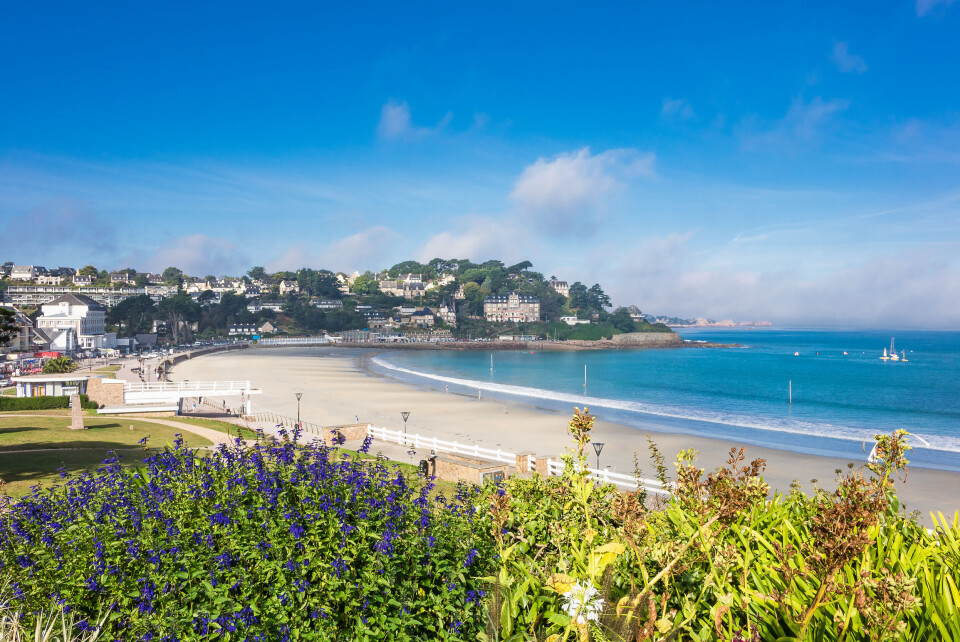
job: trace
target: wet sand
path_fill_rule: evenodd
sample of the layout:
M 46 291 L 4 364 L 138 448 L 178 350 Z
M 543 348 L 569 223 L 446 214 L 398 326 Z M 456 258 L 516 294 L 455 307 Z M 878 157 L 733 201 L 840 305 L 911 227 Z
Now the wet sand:
M 170 373 L 171 380 L 249 380 L 264 393 L 252 396 L 253 412 L 270 411 L 295 418 L 297 410 L 296 392 L 303 392 L 299 410 L 303 420 L 325 425 L 341 425 L 358 421 L 394 429 L 403 428 L 400 411 L 410 411 L 407 432 L 516 452 L 527 451 L 555 457 L 571 444 L 567 431 L 568 415 L 546 410 L 498 400 L 432 390 L 366 372 L 362 362 L 376 355 L 369 353 L 360 355 L 342 350 L 314 349 L 306 356 L 302 350 L 258 349 L 208 355 L 176 365 Z M 808 492 L 815 485 L 832 490 L 837 469 L 846 470 L 848 462 L 861 467 L 865 461 L 810 455 L 690 435 L 658 432 L 661 426 L 650 423 L 650 432 L 604 420 L 603 409 L 598 409 L 593 441 L 605 442 L 599 463 L 621 473 L 632 474 L 636 452 L 645 477 L 654 476 L 645 435 L 650 434 L 666 458 L 672 475 L 675 456 L 682 449 L 694 448 L 699 451 L 698 464 L 709 471 L 724 463 L 731 447 L 746 447 L 747 460 L 766 458 L 765 480 L 776 490 L 787 491 L 792 481 L 797 479 Z M 931 526 L 930 511 L 940 511 L 950 517 L 960 509 L 960 473 L 913 467 L 905 483 L 898 483 L 898 495 L 908 511 L 920 511 L 923 523 Z M 591 456 L 591 465 L 596 465 L 596 458 Z

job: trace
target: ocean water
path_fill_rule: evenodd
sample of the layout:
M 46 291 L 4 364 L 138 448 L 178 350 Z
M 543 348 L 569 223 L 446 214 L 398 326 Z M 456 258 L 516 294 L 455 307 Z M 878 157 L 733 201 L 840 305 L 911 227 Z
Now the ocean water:
M 743 344 L 738 348 L 698 348 L 572 352 L 513 352 L 393 351 L 375 357 L 372 368 L 389 376 L 459 393 L 514 400 L 560 411 L 587 404 L 600 418 L 632 425 L 642 430 L 688 433 L 816 454 L 864 458 L 874 434 L 903 428 L 911 432 L 911 464 L 960 471 L 960 332 L 783 330 L 777 329 L 686 329 L 679 332 L 687 340 Z M 905 350 L 907 362 L 882 361 L 879 357 L 895 336 L 897 351 Z

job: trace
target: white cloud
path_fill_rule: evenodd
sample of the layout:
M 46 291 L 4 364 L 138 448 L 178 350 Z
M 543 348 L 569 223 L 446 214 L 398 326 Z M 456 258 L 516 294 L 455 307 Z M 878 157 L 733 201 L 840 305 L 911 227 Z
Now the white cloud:
M 619 246 L 615 252 L 604 252 L 604 273 L 619 275 L 619 280 L 610 282 L 609 290 L 617 305 L 634 303 L 646 312 L 721 319 L 747 320 L 816 325 L 853 325 L 871 327 L 912 327 L 945 328 L 960 325 L 960 267 L 956 263 L 957 247 L 947 245 L 902 251 L 870 258 L 814 276 L 804 275 L 782 263 L 785 267 L 768 270 L 746 269 L 735 266 L 711 267 L 690 251 L 689 242 L 692 234 L 649 239 L 628 252 Z M 609 256 L 626 257 L 613 264 L 609 263 Z
M 448 125 L 452 118 L 452 113 L 448 112 L 435 127 L 422 127 L 413 125 L 409 105 L 405 102 L 398 103 L 392 100 L 383 105 L 380 119 L 377 129 L 377 134 L 381 139 L 389 141 L 416 141 L 441 131 Z
M 862 57 L 849 52 L 849 45 L 845 42 L 835 42 L 833 49 L 831 59 L 837 68 L 844 73 L 853 73 L 862 74 L 867 70 L 867 66 Z
M 334 240 L 320 250 L 315 250 L 309 243 L 296 243 L 291 246 L 280 256 L 266 265 L 269 271 L 294 270 L 305 267 L 338 271 L 373 270 L 394 262 L 397 256 L 410 253 L 408 249 L 402 246 L 402 235 L 385 226 L 378 225 L 356 233 Z
M 695 114 L 693 109 L 689 102 L 684 99 L 678 99 L 664 98 L 661 110 L 661 118 L 667 119 L 674 118 L 684 119 L 685 120 L 694 118 Z
M 161 271 L 167 267 L 174 266 L 193 276 L 204 276 L 210 274 L 217 276 L 226 275 L 239 275 L 245 273 L 251 265 L 248 256 L 234 243 L 228 239 L 211 237 L 204 234 L 193 234 L 174 238 L 161 245 L 153 255 L 143 262 L 150 271 Z
M 489 217 L 463 217 L 454 221 L 451 227 L 428 238 L 416 253 L 418 260 L 427 261 L 435 257 L 452 258 L 467 258 L 475 261 L 496 258 L 510 263 L 529 258 L 526 253 L 532 251 L 529 241 L 530 234 L 519 222 L 511 219 L 496 219 Z
M 586 147 L 575 152 L 559 154 L 551 159 L 541 158 L 525 169 L 515 183 L 511 197 L 532 219 L 546 230 L 560 233 L 574 231 L 589 231 L 593 217 L 587 216 L 597 212 L 611 193 L 623 185 L 622 180 L 641 176 L 654 177 L 654 153 L 643 154 L 633 149 L 614 149 L 593 156 Z
M 849 107 L 850 101 L 843 99 L 826 100 L 818 96 L 807 102 L 800 97 L 794 100 L 783 118 L 765 127 L 759 124 L 755 120 L 741 123 L 737 132 L 743 148 L 750 150 L 765 148 L 775 148 L 780 151 L 788 150 L 799 145 L 806 146 L 816 144 L 835 116 Z
M 918 16 L 924 16 L 939 8 L 945 9 L 951 5 L 954 0 L 916 0 L 916 11 Z

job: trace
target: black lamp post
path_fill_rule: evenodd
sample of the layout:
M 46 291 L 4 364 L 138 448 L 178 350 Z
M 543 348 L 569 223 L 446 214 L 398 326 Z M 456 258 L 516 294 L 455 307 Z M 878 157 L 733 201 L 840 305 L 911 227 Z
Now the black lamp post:
M 300 428 L 300 402 L 303 392 L 296 392 L 295 394 L 297 401 L 297 427 Z
M 401 415 L 404 422 L 404 434 L 406 434 L 407 428 L 407 421 L 410 415 L 410 411 L 401 411 Z
M 597 459 L 597 468 L 599 471 L 600 467 L 599 460 L 600 454 L 605 444 L 602 442 L 593 442 L 593 446 L 596 453 Z

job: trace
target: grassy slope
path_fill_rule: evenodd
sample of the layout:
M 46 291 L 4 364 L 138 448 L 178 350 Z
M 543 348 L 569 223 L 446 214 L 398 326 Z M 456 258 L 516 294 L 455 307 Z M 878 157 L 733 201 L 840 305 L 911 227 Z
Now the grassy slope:
M 0 415 L 0 477 L 7 483 L 5 491 L 14 496 L 23 496 L 36 482 L 45 485 L 58 480 L 57 469 L 62 466 L 69 472 L 98 468 L 108 452 L 115 451 L 122 456 L 128 465 L 136 465 L 144 456 L 144 449 L 136 442 L 145 437 L 149 437 L 148 445 L 159 447 L 174 441 L 177 430 L 167 426 L 123 418 L 84 418 L 88 430 L 76 431 L 69 429 L 69 419 L 62 416 L 29 417 L 6 414 Z M 209 446 L 211 442 L 201 437 L 182 431 L 186 445 L 193 447 Z M 49 450 L 49 452 L 16 452 L 23 450 Z M 78 450 L 54 450 L 68 448 Z
M 238 426 L 234 424 L 217 420 L 183 416 L 178 417 L 172 417 L 170 420 L 206 428 L 229 434 L 236 437 L 238 433 L 238 428 L 241 432 L 241 436 L 245 439 L 252 439 L 256 437 L 256 433 L 254 431 Z

